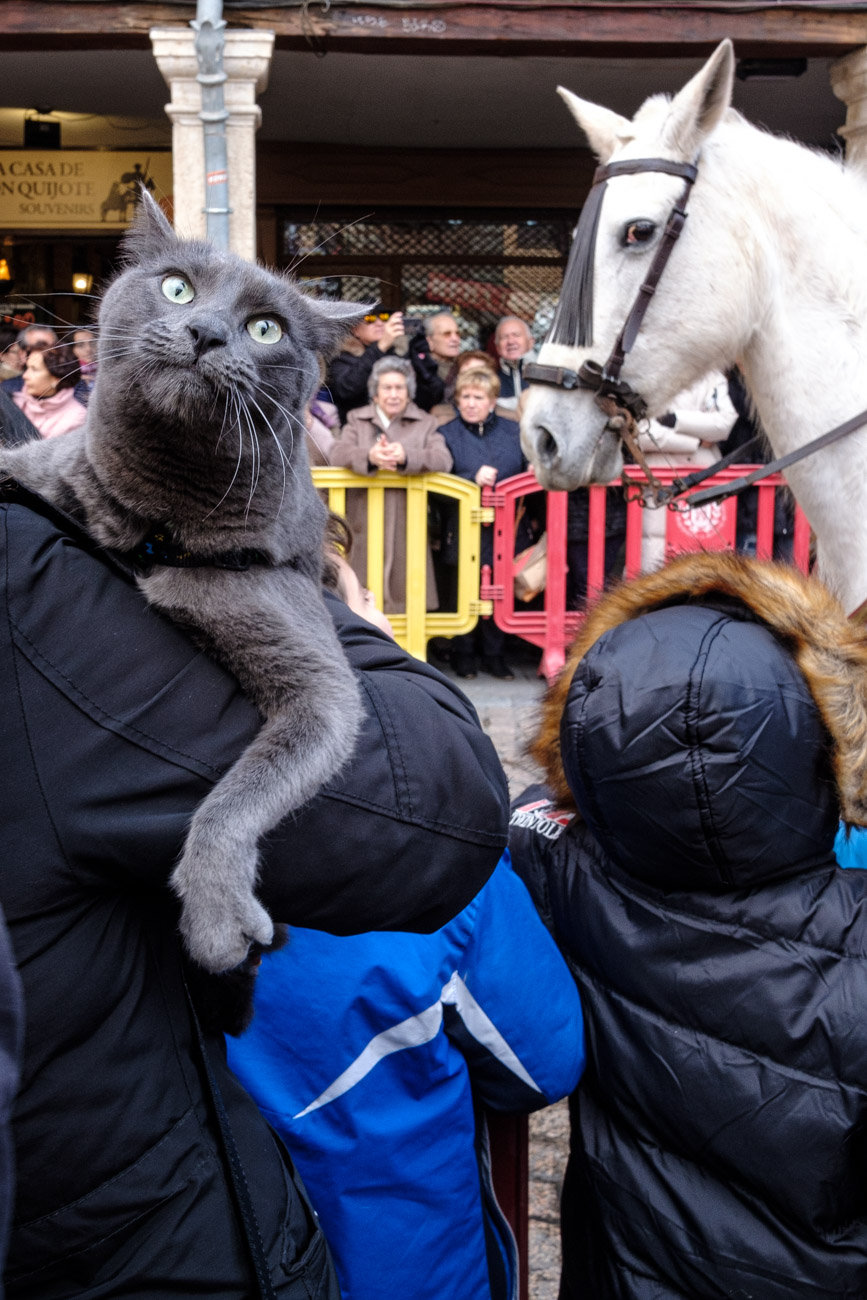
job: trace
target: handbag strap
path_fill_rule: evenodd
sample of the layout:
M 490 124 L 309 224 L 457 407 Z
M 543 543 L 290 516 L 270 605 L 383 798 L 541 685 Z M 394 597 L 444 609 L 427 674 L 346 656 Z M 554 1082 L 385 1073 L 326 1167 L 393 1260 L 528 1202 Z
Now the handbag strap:
M 184 985 L 210 1095 L 218 1125 L 223 1153 L 228 1167 L 235 1206 L 240 1221 L 241 1233 L 247 1247 L 257 1282 L 257 1293 L 261 1300 L 278 1300 L 277 1293 L 271 1281 L 270 1272 L 244 1169 L 239 1155 L 221 1091 L 212 1065 L 208 1048 L 187 982 L 184 977 Z

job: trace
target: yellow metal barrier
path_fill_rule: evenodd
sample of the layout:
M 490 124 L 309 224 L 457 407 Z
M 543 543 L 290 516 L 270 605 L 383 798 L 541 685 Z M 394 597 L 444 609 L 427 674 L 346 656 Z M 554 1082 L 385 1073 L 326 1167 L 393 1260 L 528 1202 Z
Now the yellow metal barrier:
M 373 476 L 358 475 L 339 467 L 314 467 L 311 472 L 317 488 L 327 491 L 330 508 L 339 514 L 346 514 L 346 490 L 361 490 L 367 494 L 367 585 L 382 609 L 383 598 L 385 490 L 396 489 L 405 492 L 407 529 L 406 613 L 388 615 L 399 645 L 417 657 L 425 660 L 428 640 L 435 636 L 455 636 L 472 630 L 481 614 L 492 614 L 492 601 L 480 601 L 480 524 L 494 522 L 494 509 L 480 506 L 480 488 L 474 483 L 442 472 L 411 476 L 380 470 Z M 459 550 L 457 592 L 456 611 L 427 611 L 427 595 L 428 497 L 431 493 L 457 501 Z

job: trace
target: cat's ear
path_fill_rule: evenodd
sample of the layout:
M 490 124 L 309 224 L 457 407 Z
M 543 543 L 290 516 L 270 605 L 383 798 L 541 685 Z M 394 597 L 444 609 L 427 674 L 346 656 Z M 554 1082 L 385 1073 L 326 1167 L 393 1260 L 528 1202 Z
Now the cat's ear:
M 176 247 L 180 241 L 161 209 L 146 189 L 142 186 L 134 218 L 132 223 L 122 242 L 122 252 L 126 262 L 141 263 Z
M 305 296 L 314 342 L 315 350 L 327 356 L 334 354 L 354 326 L 366 315 L 375 309 L 375 304 L 336 301 L 310 298 Z

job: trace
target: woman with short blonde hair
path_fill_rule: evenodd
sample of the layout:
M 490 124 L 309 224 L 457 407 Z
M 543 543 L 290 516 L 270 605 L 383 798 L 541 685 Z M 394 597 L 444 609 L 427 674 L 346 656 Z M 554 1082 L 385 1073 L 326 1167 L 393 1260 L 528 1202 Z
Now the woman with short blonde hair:
M 462 391 L 469 387 L 476 387 L 482 389 L 495 405 L 500 392 L 500 381 L 498 376 L 490 369 L 482 365 L 466 366 L 460 369 L 456 383 L 455 396 L 456 401 Z
M 502 479 L 512 477 L 527 469 L 521 448 L 518 425 L 514 421 L 501 417 L 495 409 L 500 390 L 500 378 L 486 367 L 472 366 L 460 371 L 456 382 L 455 397 L 459 415 L 440 429 L 453 460 L 453 473 L 475 483 L 481 488 L 492 487 Z M 481 619 L 474 631 L 452 639 L 452 665 L 459 678 L 474 678 L 480 667 L 494 677 L 509 681 L 513 674 L 504 657 L 505 636 L 493 619 Z M 481 531 L 481 563 L 491 565 L 493 561 L 493 525 L 484 524 Z M 517 549 L 522 549 L 533 540 L 523 519 Z

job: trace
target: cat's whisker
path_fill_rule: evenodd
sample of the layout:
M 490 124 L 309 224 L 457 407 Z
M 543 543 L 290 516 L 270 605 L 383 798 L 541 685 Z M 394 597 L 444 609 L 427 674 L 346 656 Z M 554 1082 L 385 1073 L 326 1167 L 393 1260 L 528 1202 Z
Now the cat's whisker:
M 232 404 L 233 424 L 237 425 L 239 437 L 238 442 L 238 457 L 232 478 L 223 495 L 211 510 L 207 512 L 203 519 L 208 519 L 223 503 L 229 495 L 237 479 L 243 456 L 243 432 L 240 421 L 240 407 L 235 393 L 231 390 L 226 396 L 231 399 Z
M 135 349 L 129 345 L 106 352 L 104 351 L 99 353 L 99 360 L 102 361 L 112 360 L 121 357 L 133 355 L 135 353 Z
M 259 480 L 259 470 L 261 462 L 258 440 L 254 423 L 246 404 L 245 396 L 240 393 L 240 407 L 247 422 L 251 438 L 252 457 L 251 462 L 251 484 L 245 514 L 245 525 L 249 518 L 249 513 L 252 506 L 253 497 Z
M 293 421 L 306 431 L 306 425 L 302 426 L 296 415 L 285 407 L 274 397 L 265 390 L 270 386 L 260 382 L 259 386 L 259 390 L 262 394 L 264 400 L 268 401 L 289 421 L 290 425 Z M 288 431 L 292 440 L 290 447 L 290 455 L 294 444 L 294 436 L 290 427 Z
M 215 445 L 215 454 L 219 449 L 226 427 L 226 422 L 228 418 L 230 400 L 232 395 L 229 389 L 225 393 L 225 403 L 222 423 L 219 436 Z
M 289 370 L 308 375 L 311 373 L 308 369 L 303 367 L 293 366 L 287 363 L 269 363 L 268 368 L 269 371 L 282 370 Z
M 277 435 L 270 421 L 262 409 L 251 395 L 250 400 L 259 412 L 267 427 L 277 448 L 280 458 L 282 474 L 282 485 L 281 496 L 278 511 L 282 508 L 285 497 L 286 481 L 286 470 L 287 464 L 294 475 L 294 468 L 286 455 Z
M 286 270 L 285 274 L 289 275 L 300 265 L 312 255 L 317 252 L 329 242 L 345 231 L 366 220 L 374 214 L 368 213 L 344 225 L 323 240 L 313 248 L 299 255 L 290 265 Z

